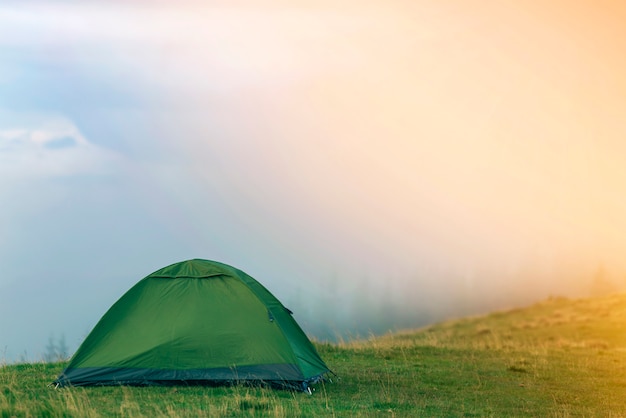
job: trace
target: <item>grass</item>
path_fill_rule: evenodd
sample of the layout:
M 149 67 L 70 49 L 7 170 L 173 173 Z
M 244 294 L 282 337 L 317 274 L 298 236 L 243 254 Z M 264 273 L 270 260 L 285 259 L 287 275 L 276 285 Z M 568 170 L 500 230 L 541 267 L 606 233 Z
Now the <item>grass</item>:
M 85 417 L 118 416 L 122 417 L 273 416 L 281 417 L 348 416 L 507 417 L 626 417 L 626 295 L 614 295 L 601 298 L 574 300 L 553 298 L 527 308 L 446 322 L 422 329 L 340 344 L 318 344 L 318 350 L 327 363 L 341 377 L 338 381 L 317 385 L 314 395 L 241 386 L 212 388 L 202 387 L 107 387 L 54 389 L 46 386 L 63 369 L 64 363 L 4 365 L 0 369 L 0 417 Z

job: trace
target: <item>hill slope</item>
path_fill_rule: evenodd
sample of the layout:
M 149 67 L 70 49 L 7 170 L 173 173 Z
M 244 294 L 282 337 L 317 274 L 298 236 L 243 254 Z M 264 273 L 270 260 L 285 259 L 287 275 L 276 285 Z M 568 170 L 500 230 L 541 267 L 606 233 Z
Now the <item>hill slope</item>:
M 578 300 L 551 299 L 526 308 L 442 323 L 423 329 L 337 345 L 325 344 L 317 346 L 329 366 L 341 377 L 337 382 L 319 385 L 313 396 L 290 392 L 248 387 L 160 387 L 142 388 L 122 387 L 53 389 L 45 386 L 61 371 L 63 364 L 29 364 L 0 367 L 0 416 L 239 416 L 544 416 L 626 416 L 626 295 L 615 295 L 602 298 Z

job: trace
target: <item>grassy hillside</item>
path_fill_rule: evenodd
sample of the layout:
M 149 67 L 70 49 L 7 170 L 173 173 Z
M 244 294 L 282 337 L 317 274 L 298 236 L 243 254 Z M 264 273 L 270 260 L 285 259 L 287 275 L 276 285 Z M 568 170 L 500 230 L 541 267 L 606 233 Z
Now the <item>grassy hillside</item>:
M 516 416 L 557 417 L 583 416 L 600 417 L 626 417 L 626 294 L 601 298 L 582 300 L 551 299 L 527 308 L 438 324 L 425 329 L 336 345 L 319 345 L 320 354 L 342 379 L 319 386 L 313 396 L 285 391 L 243 387 L 208 388 L 200 387 L 139 388 L 123 387 L 53 389 L 45 386 L 63 369 L 63 364 L 29 364 L 0 367 L 0 417 L 74 416 L 78 417 L 123 416 L 382 416 L 508 417 Z

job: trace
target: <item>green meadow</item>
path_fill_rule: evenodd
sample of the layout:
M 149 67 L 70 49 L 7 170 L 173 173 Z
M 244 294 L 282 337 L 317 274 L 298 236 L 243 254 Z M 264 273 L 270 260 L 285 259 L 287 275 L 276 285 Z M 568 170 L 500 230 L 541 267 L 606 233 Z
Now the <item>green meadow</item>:
M 552 298 L 529 307 L 441 323 L 423 329 L 403 332 L 357 341 L 317 345 L 321 355 L 339 377 L 318 385 L 312 395 L 281 390 L 243 386 L 221 387 L 100 387 L 55 389 L 47 385 L 63 370 L 64 363 L 4 365 L 0 367 L 0 417 L 89 417 L 112 416 L 129 417 L 268 416 L 291 417 L 335 416 L 356 417 L 378 416 L 473 417 L 626 417 L 626 294 L 590 299 Z

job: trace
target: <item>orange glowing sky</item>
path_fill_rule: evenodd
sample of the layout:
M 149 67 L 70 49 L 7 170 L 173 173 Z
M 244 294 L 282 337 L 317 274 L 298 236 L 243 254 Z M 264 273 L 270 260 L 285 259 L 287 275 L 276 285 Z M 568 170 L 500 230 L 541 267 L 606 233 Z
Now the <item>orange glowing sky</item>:
M 381 253 L 401 263 L 419 256 L 420 245 L 438 248 L 435 252 L 487 263 L 514 258 L 516 263 L 534 262 L 533 257 L 554 258 L 556 263 L 574 259 L 624 268 L 622 253 L 625 247 L 626 171 L 621 167 L 626 153 L 626 88 L 624 82 L 626 30 L 621 24 L 626 8 L 616 4 L 550 4 L 523 2 L 516 4 L 484 3 L 479 7 L 459 2 L 420 2 L 384 7 L 350 6 L 316 18 L 295 33 L 288 62 L 293 71 L 314 73 L 281 89 L 271 84 L 246 90 L 246 106 L 256 111 L 241 130 L 251 138 L 258 132 L 267 133 L 245 143 L 255 147 L 244 164 L 267 171 L 253 190 L 253 201 L 262 202 L 264 194 L 294 207 L 294 213 L 305 213 L 319 231 L 316 220 L 353 239 L 345 243 L 347 253 L 369 241 L 372 256 Z M 242 188 L 256 180 L 244 172 L 238 186 Z M 271 64 L 281 69 L 282 61 Z

